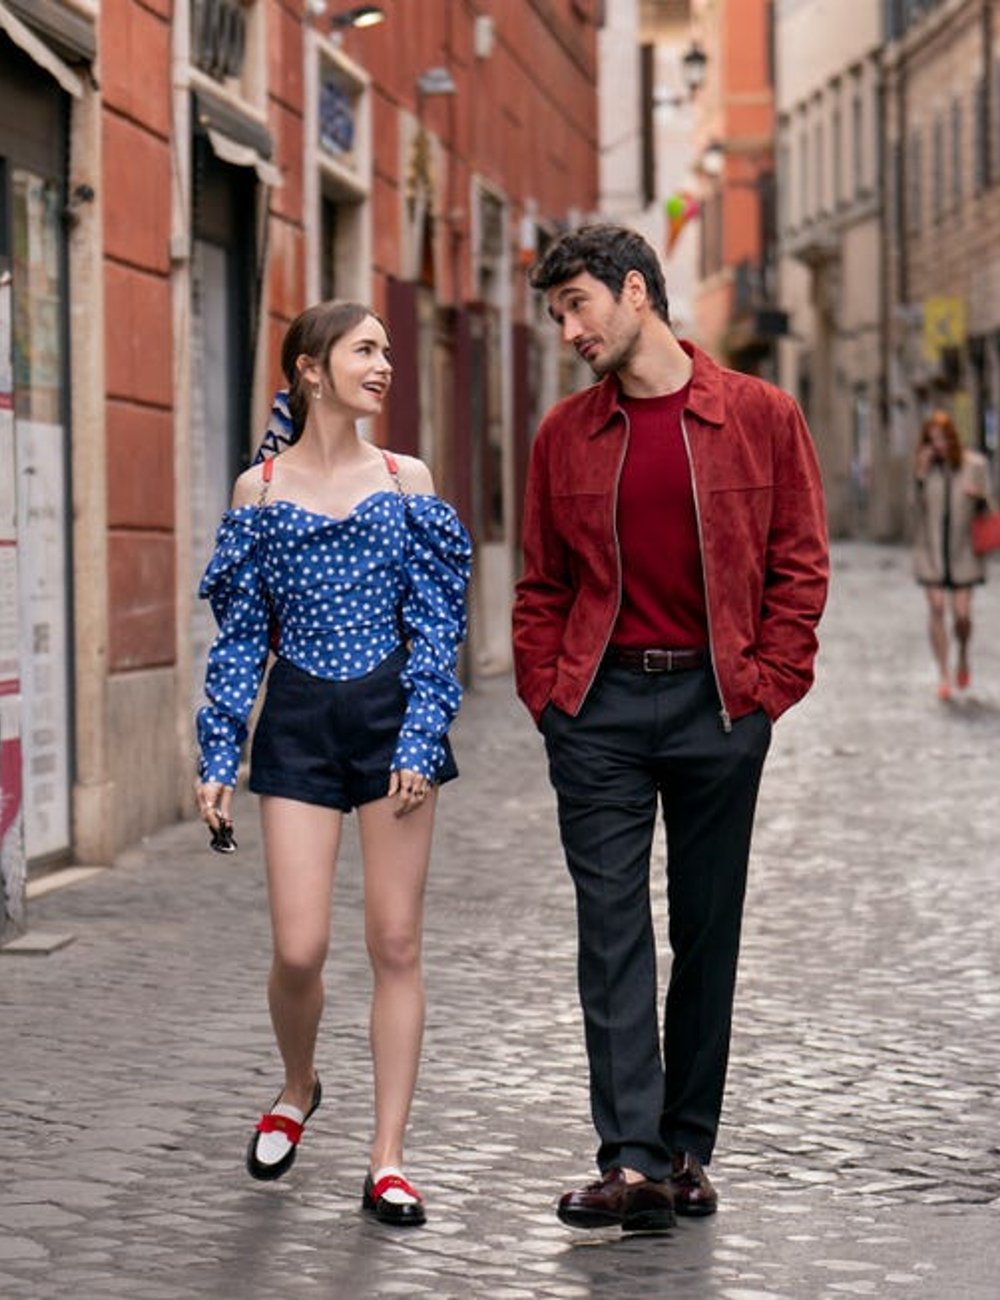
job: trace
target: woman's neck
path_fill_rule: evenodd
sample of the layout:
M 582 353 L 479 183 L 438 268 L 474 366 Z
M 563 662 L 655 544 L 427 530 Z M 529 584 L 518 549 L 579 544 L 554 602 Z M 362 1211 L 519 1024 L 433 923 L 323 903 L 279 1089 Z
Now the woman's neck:
M 360 438 L 354 418 L 346 413 L 314 411 L 310 415 L 301 436 L 290 450 L 295 452 L 294 458 L 300 465 L 308 465 L 321 472 L 365 460 L 370 454 L 370 446 Z

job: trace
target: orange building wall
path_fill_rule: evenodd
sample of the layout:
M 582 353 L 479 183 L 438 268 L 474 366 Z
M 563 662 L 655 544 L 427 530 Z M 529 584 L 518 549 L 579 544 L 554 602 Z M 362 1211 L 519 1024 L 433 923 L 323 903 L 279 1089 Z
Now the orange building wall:
M 702 282 L 696 307 L 697 335 L 706 347 L 720 356 L 724 353 L 723 341 L 732 313 L 732 271 L 741 261 L 760 262 L 763 253 L 759 198 L 754 185 L 762 171 L 770 168 L 773 157 L 774 99 L 768 63 L 768 0 L 703 0 L 696 10 L 705 29 L 705 44 L 709 56 L 708 75 L 700 107 L 699 133 L 703 147 L 713 140 L 723 144 L 725 161 L 719 184 L 723 196 L 722 239 L 723 269 Z

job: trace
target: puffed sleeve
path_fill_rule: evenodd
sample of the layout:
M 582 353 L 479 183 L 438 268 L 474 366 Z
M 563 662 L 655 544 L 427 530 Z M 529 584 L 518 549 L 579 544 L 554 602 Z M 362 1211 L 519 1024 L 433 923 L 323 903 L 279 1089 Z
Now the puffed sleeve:
M 235 786 L 240 750 L 247 734 L 247 720 L 258 690 L 268 652 L 270 609 L 259 571 L 255 507 L 245 507 L 227 512 L 219 526 L 214 553 L 199 584 L 199 597 L 209 600 L 220 630 L 209 652 L 205 682 L 206 705 L 197 712 L 197 738 L 201 750 L 200 779 Z
M 409 699 L 392 764 L 394 770 L 409 769 L 433 782 L 444 760 L 443 739 L 458 710 L 462 692 L 457 676 L 457 651 L 466 633 L 465 596 L 471 570 L 471 540 L 452 507 L 435 496 L 423 495 L 407 497 L 407 588 L 402 607 L 403 628 L 410 644 L 409 658 L 401 677 Z

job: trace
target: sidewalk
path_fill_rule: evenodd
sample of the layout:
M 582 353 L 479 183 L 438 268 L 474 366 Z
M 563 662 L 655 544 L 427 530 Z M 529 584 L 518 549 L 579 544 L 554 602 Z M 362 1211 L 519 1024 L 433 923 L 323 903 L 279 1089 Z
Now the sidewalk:
M 409 1144 L 409 1172 L 428 1198 L 429 1226 L 403 1235 L 378 1227 L 358 1213 L 370 1118 L 366 962 L 361 931 L 361 879 L 353 826 L 344 839 L 318 1064 L 325 1094 L 292 1174 L 276 1185 L 253 1184 L 242 1167 L 252 1123 L 281 1080 L 265 1007 L 268 931 L 255 801 L 239 796 L 236 858 L 214 856 L 198 823 L 164 829 L 109 870 L 32 902 L 30 927 L 75 934 L 74 942 L 48 957 L 0 956 L 0 1088 L 5 1176 L 0 1191 L 0 1295 L 6 1300 L 232 1300 L 433 1296 L 433 1300 L 537 1300 L 646 1295 L 712 1300 L 809 1300 L 845 1296 L 987 1300 L 997 1294 L 1000 1237 L 1000 571 L 977 597 L 973 691 L 950 706 L 936 702 L 921 593 L 910 583 L 905 552 L 854 544 L 839 546 L 817 690 L 778 725 L 761 799 L 750 886 L 727 1106 L 713 1173 L 723 1199 L 719 1215 L 654 1238 L 572 1235 L 553 1216 L 557 1194 L 594 1172 L 582 1034 L 576 998 L 573 896 L 562 862 L 540 741 L 503 678 L 487 680 L 469 694 L 453 738 L 464 778 L 442 794 L 425 938 L 430 1019 Z

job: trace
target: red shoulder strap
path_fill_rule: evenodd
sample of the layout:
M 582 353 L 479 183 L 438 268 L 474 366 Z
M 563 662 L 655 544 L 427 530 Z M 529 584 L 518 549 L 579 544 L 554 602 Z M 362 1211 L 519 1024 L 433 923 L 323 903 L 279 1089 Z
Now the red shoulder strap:
M 406 492 L 403 486 L 399 475 L 398 464 L 392 453 L 384 449 L 380 449 L 388 472 L 393 480 L 397 491 L 401 495 L 406 496 Z
M 274 457 L 269 457 L 262 462 L 262 479 L 264 483 L 270 483 L 273 475 L 274 461 Z

